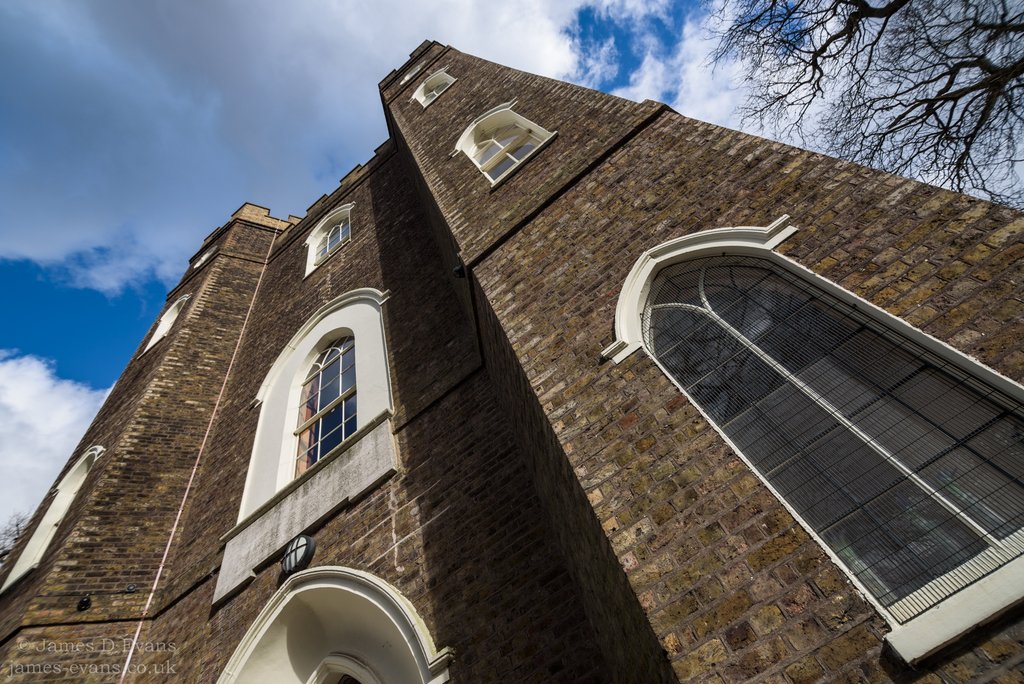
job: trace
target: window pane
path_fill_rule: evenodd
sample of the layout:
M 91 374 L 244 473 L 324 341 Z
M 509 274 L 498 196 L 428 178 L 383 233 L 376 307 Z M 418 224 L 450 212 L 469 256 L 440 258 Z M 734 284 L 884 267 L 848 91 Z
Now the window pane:
M 987 390 L 910 343 L 887 332 L 863 315 L 768 261 L 749 257 L 716 257 L 691 260 L 665 269 L 655 277 L 643 316 L 645 344 L 662 366 L 875 596 L 902 622 L 1024 552 L 1024 425 L 1018 403 Z
M 323 385 L 320 392 L 319 403 L 317 409 L 321 410 L 326 407 L 340 395 L 339 386 L 339 379 L 337 375 L 338 364 L 334 362 L 323 374 Z
M 521 160 L 537 146 L 531 141 L 527 141 L 527 142 L 508 152 L 517 160 Z
M 510 169 L 515 166 L 516 162 L 513 158 L 506 157 L 485 174 L 492 180 L 496 180 L 506 173 Z
M 483 148 L 477 153 L 476 160 L 479 164 L 483 165 L 484 164 L 501 151 L 501 146 L 492 140 Z
M 300 395 L 300 424 L 311 422 L 310 426 L 299 435 L 296 463 L 296 476 L 302 472 L 336 447 L 354 430 L 355 418 L 355 361 L 354 342 L 353 337 L 347 336 L 337 340 L 329 347 L 319 354 L 311 369 L 312 375 L 303 386 Z M 346 399 L 330 407 L 341 395 L 343 391 L 352 393 Z

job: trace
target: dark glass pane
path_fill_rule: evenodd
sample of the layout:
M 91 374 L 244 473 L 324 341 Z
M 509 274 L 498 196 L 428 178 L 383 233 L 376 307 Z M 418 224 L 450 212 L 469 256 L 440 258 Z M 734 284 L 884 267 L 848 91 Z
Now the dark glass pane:
M 327 406 L 339 396 L 339 378 L 335 375 L 329 379 L 325 377 L 325 383 L 321 390 L 318 410 L 321 410 Z M 334 364 L 334 368 L 338 364 Z
M 507 156 L 503 156 L 505 157 L 486 173 L 492 180 L 496 180 L 515 165 L 517 161 Z
M 750 405 L 779 388 L 785 381 L 782 376 L 749 351 L 742 350 L 690 388 L 691 395 L 717 423 L 725 423 L 743 411 Z
M 956 438 L 963 439 L 999 415 L 1001 411 L 975 392 L 957 382 L 952 378 L 929 367 L 929 372 L 918 373 L 894 389 L 893 393 L 915 411 Z
M 902 382 L 922 367 L 921 361 L 877 333 L 862 327 L 855 332 L 847 341 L 837 347 L 830 355 L 862 381 L 873 385 L 882 390 L 888 389 Z
M 1024 480 L 1024 421 L 1013 415 L 1004 415 L 984 431 L 970 439 L 966 444 L 974 453 L 986 460 L 1008 480 L 1014 482 L 1017 496 L 1023 495 L 1020 486 Z
M 885 333 L 857 312 L 764 260 L 744 257 L 715 257 L 691 260 L 662 270 L 655 279 L 644 315 L 645 343 L 661 364 L 772 485 L 885 605 L 892 605 L 925 586 L 929 588 L 898 609 L 915 614 L 986 572 L 964 562 L 990 549 L 985 532 L 1002 539 L 1019 532 L 1024 521 L 1024 421 L 1006 408 L 1012 404 L 944 369 L 945 365 L 911 343 Z
M 355 366 L 351 366 L 343 372 L 341 380 L 341 392 L 343 393 L 355 386 L 356 379 L 355 376 Z
M 1024 502 L 1019 485 L 1009 482 L 1003 473 L 965 449 L 957 449 L 940 457 L 921 471 L 922 478 L 949 499 L 961 507 L 987 530 L 1001 538 L 1019 529 L 1024 523 Z
M 527 141 L 516 149 L 509 151 L 509 154 L 517 160 L 521 160 L 535 148 L 535 144 L 531 141 Z
M 721 328 L 706 316 L 684 309 L 669 308 L 653 311 L 650 335 L 659 360 L 680 384 L 687 388 L 719 367 L 725 361 L 733 357 L 743 349 L 742 344 L 722 332 Z

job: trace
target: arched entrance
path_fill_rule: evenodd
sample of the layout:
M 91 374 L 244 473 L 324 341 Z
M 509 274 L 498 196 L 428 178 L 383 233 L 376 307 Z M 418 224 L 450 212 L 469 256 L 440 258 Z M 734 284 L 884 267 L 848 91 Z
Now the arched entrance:
M 388 583 L 368 573 L 343 567 L 318 567 L 294 575 L 287 580 L 256 619 L 235 651 L 219 680 L 220 684 L 243 682 L 247 684 L 354 684 L 442 684 L 449 680 L 448 667 L 453 655 L 449 649 L 437 650 L 425 625 L 410 602 Z

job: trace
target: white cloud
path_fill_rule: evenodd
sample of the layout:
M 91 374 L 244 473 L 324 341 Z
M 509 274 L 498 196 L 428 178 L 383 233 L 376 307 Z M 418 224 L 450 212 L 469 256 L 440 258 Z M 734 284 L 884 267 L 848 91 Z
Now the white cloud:
M 741 83 L 741 70 L 738 62 L 728 61 L 712 64 L 709 58 L 716 42 L 704 35 L 702 24 L 704 16 L 691 16 L 684 22 L 678 42 L 673 45 L 661 47 L 648 39 L 647 44 L 660 49 L 648 51 L 640 65 L 630 76 L 629 84 L 616 90 L 614 94 L 636 100 L 647 98 L 666 102 L 682 114 L 701 120 L 739 129 L 741 122 L 736 111 L 745 96 Z
M 155 276 L 173 284 L 201 239 L 246 200 L 269 206 L 275 215 L 303 214 L 311 200 L 334 188 L 336 181 L 387 137 L 376 84 L 424 39 L 434 39 L 488 59 L 532 72 L 594 86 L 615 77 L 622 48 L 610 38 L 584 46 L 575 34 L 582 7 L 628 32 L 647 57 L 620 95 L 665 100 L 692 115 L 728 124 L 734 94 L 725 86 L 732 72 L 702 65 L 707 48 L 694 21 L 688 21 L 677 44 L 665 48 L 657 28 L 672 24 L 673 4 L 667 0 L 441 0 L 428 4 L 401 0 L 312 0 L 298 4 L 264 0 L 185 3 L 174 0 L 82 2 L 75 0 L 11 0 L 0 5 L 0 175 L 0 258 L 23 258 L 69 270 L 71 283 L 112 293 Z
M 320 0 L 304 3 L 213 1 L 207 3 L 51 0 L 14 0 L 0 5 L 0 137 L 0 258 L 22 258 L 70 269 L 73 283 L 112 292 L 155 275 L 172 284 L 203 237 L 245 200 L 269 206 L 275 215 L 300 214 L 355 164 L 366 160 L 387 136 L 377 91 L 378 82 L 427 37 L 524 70 L 564 79 L 581 72 L 581 58 L 568 32 L 582 1 L 512 0 L 498 4 L 461 0 L 421 3 L 387 0 L 370 5 L 360 0 Z M 587 63 L 588 72 L 610 68 L 600 57 Z
M 577 72 L 571 77 L 575 82 L 590 88 L 597 88 L 600 84 L 612 80 L 619 74 L 619 57 L 614 38 L 609 37 L 598 46 L 594 47 L 591 52 L 582 53 Z
M 0 524 L 5 523 L 13 512 L 32 513 L 67 461 L 109 391 L 95 390 L 84 385 L 57 377 L 52 363 L 34 356 L 18 354 L 9 350 L 0 350 L 0 479 L 5 487 L 0 502 Z

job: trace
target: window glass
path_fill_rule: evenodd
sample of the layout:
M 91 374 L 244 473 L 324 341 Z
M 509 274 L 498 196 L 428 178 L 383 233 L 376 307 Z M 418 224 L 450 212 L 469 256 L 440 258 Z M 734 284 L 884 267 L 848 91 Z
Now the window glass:
M 354 340 L 350 335 L 337 340 L 317 356 L 302 386 L 300 397 L 298 440 L 295 475 L 299 475 L 329 453 L 356 430 L 356 388 Z
M 643 316 L 645 342 L 654 357 L 792 507 L 898 621 L 905 621 L 1024 552 L 1024 428 L 1021 406 L 769 261 L 750 257 L 715 257 L 688 261 L 662 270 L 655 278 Z

